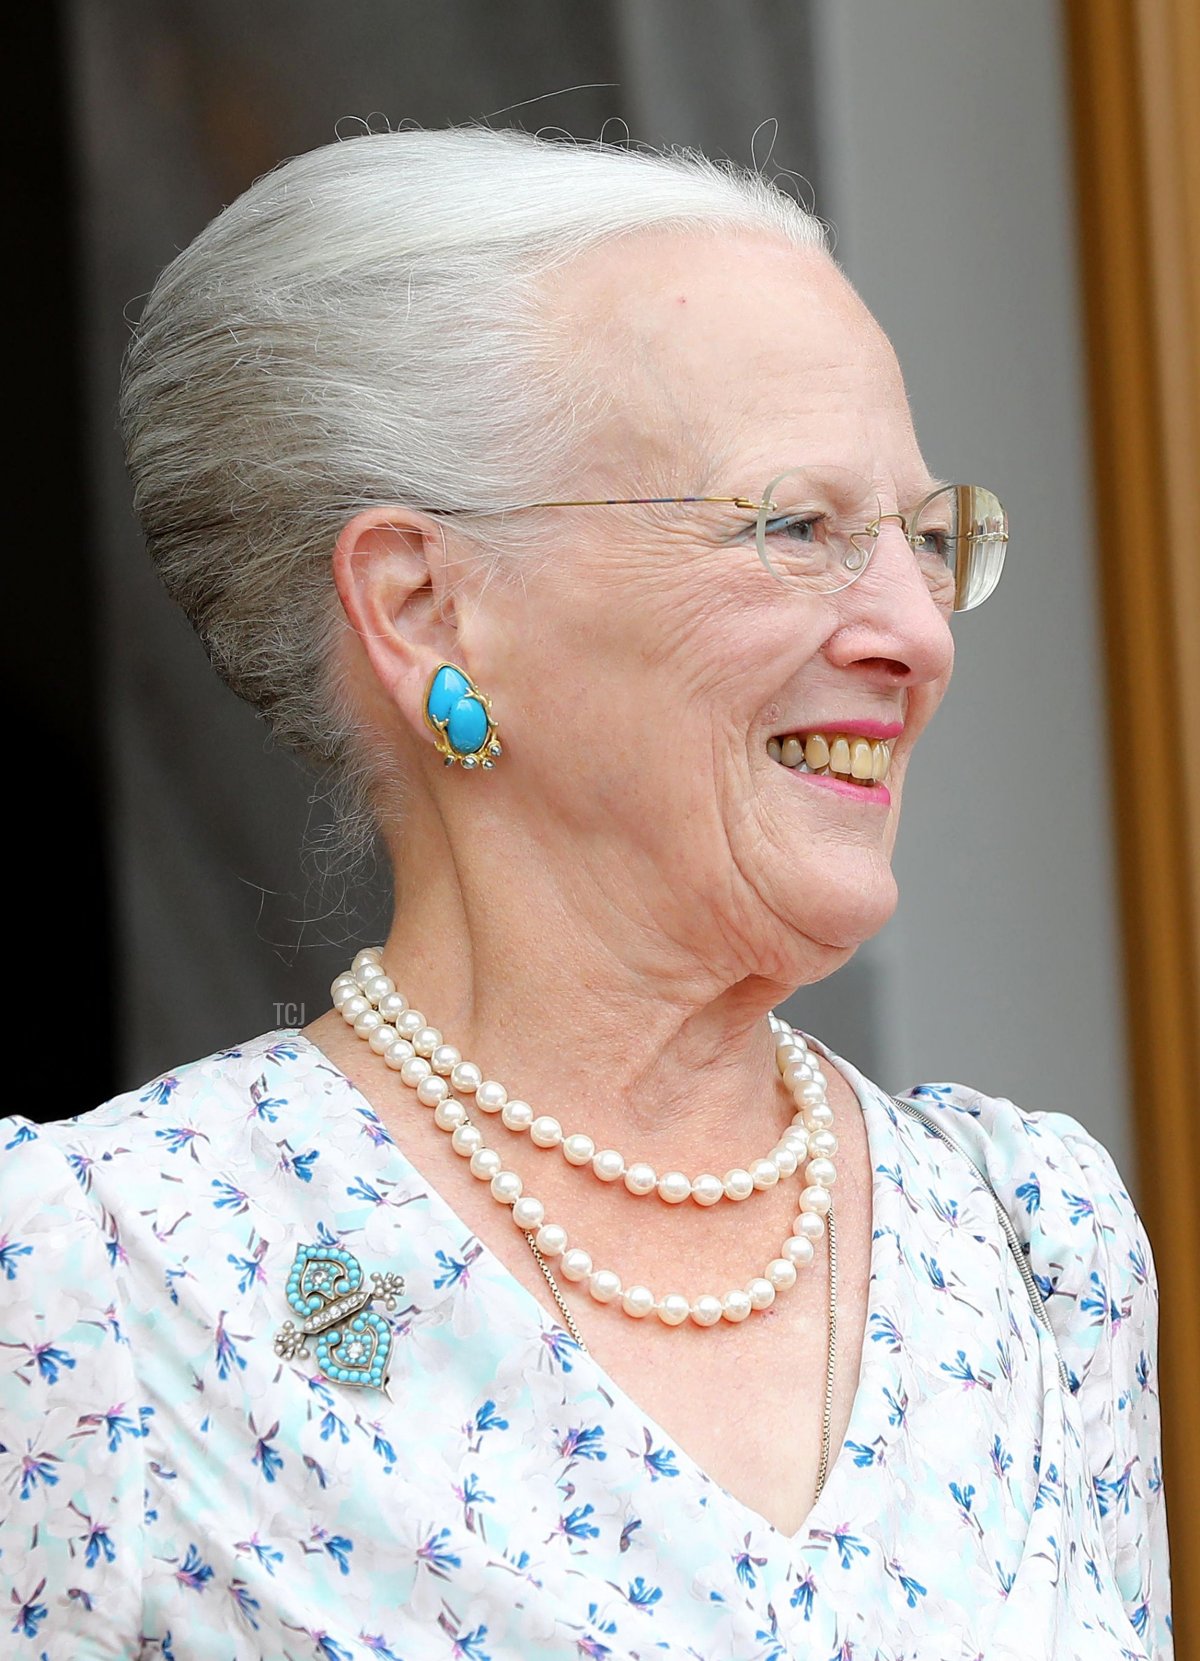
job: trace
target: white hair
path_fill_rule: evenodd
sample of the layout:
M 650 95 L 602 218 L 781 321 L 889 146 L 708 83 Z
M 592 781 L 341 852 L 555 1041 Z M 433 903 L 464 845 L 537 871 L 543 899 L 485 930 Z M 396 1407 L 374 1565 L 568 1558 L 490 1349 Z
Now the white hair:
M 762 176 L 690 151 L 656 152 L 591 143 L 542 140 L 518 131 L 469 127 L 365 134 L 298 156 L 265 175 L 219 215 L 163 272 L 148 298 L 123 364 L 121 417 L 137 515 L 166 590 L 184 609 L 223 680 L 267 719 L 278 742 L 303 754 L 339 782 L 343 815 L 365 807 L 366 768 L 354 708 L 341 680 L 337 645 L 344 622 L 331 579 L 330 555 L 339 530 L 357 511 L 379 504 L 486 510 L 543 497 L 570 474 L 570 461 L 603 415 L 606 393 L 548 324 L 538 279 L 600 243 L 648 228 L 758 231 L 806 248 L 825 246 L 821 222 Z

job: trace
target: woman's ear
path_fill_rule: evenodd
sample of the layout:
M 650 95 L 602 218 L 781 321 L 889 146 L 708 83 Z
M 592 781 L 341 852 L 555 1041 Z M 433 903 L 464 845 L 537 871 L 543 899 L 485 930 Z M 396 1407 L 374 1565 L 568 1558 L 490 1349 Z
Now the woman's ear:
M 419 732 L 423 727 L 423 700 L 428 679 L 440 662 L 454 659 L 457 639 L 457 617 L 454 598 L 447 585 L 444 531 L 438 520 L 394 505 L 366 509 L 345 523 L 333 551 L 333 575 L 340 602 L 382 692 Z

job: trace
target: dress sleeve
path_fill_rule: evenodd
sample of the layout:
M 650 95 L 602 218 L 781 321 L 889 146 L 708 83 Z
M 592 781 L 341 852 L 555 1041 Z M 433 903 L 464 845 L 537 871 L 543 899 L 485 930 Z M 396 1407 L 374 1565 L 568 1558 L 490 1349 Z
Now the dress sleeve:
M 1172 1654 L 1167 1525 L 1161 1457 L 1159 1380 L 1157 1367 L 1158 1291 L 1151 1249 L 1146 1232 L 1108 1152 L 1076 1120 L 1051 1114 L 1030 1116 L 1058 1133 L 1071 1158 L 1062 1172 L 1061 1202 L 1067 1209 L 1069 1232 L 1091 1237 L 1087 1249 L 1079 1249 L 1077 1275 L 1061 1261 L 1049 1266 L 1049 1309 L 1077 1389 L 1094 1492 L 1115 1578 L 1131 1623 L 1153 1661 L 1169 1661 Z
M 86 1164 L 74 1168 L 59 1143 L 66 1126 L 47 1131 L 18 1118 L 0 1119 L 0 1652 L 16 1661 L 77 1661 L 80 1656 L 128 1661 L 140 1653 L 143 1528 L 143 1444 L 146 1422 L 122 1321 L 122 1265 L 104 1213 L 88 1193 Z

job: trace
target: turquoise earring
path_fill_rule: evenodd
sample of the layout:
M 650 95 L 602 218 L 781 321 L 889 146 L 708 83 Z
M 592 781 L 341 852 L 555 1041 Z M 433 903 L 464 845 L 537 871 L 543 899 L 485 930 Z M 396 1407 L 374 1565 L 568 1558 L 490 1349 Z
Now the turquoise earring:
M 435 734 L 436 747 L 449 767 L 458 762 L 465 768 L 494 768 L 494 759 L 503 753 L 490 711 L 490 699 L 477 688 L 464 671 L 449 663 L 442 663 L 430 678 L 425 697 L 424 711 L 426 723 Z

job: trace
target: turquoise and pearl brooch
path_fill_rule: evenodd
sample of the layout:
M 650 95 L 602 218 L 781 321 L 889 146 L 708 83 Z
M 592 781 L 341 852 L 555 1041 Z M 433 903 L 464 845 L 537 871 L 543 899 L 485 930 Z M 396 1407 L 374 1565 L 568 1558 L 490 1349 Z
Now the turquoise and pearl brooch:
M 339 1383 L 383 1388 L 391 1343 L 391 1330 L 387 1321 L 368 1306 L 377 1297 L 389 1311 L 405 1287 L 402 1275 L 372 1273 L 370 1287 L 364 1287 L 362 1266 L 348 1250 L 320 1245 L 300 1245 L 287 1282 L 287 1301 L 300 1320 L 298 1325 L 288 1320 L 274 1337 L 275 1353 L 283 1360 L 308 1357 L 307 1339 L 315 1337 L 316 1358 L 324 1376 Z
M 477 767 L 491 769 L 502 751 L 490 710 L 490 699 L 477 688 L 464 671 L 449 663 L 442 663 L 431 677 L 425 699 L 425 720 L 436 736 L 436 747 L 445 759 L 445 765 L 452 766 L 456 761 L 468 770 Z

